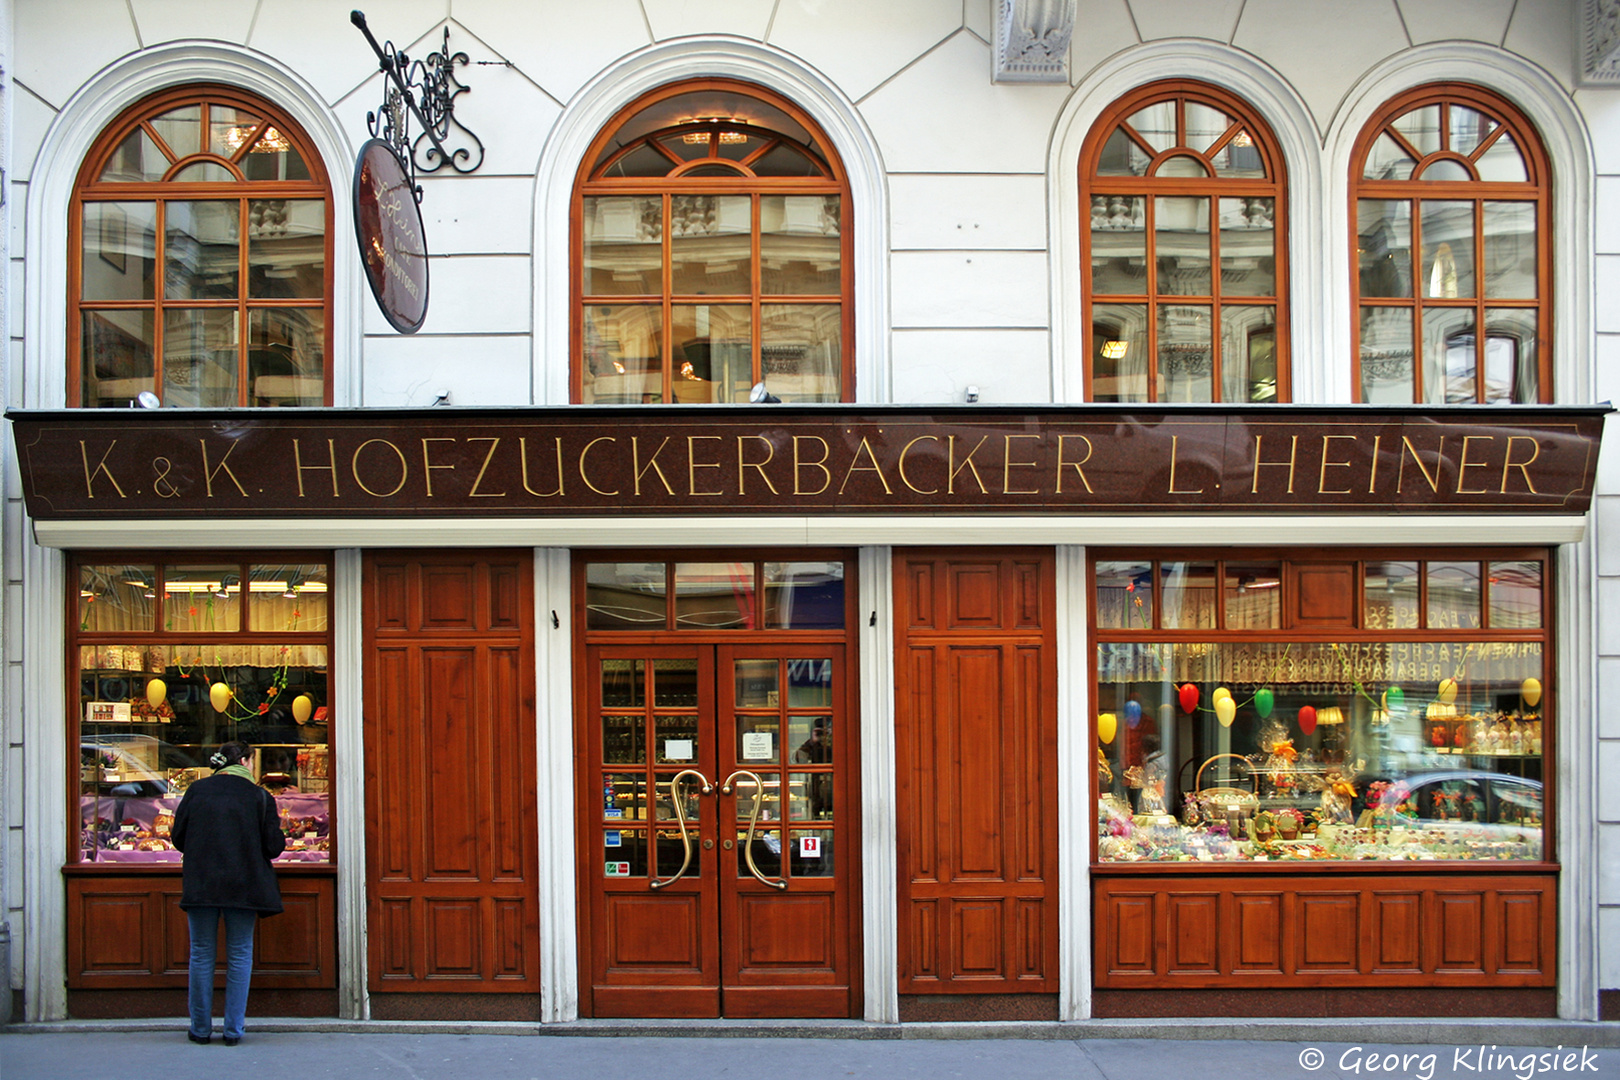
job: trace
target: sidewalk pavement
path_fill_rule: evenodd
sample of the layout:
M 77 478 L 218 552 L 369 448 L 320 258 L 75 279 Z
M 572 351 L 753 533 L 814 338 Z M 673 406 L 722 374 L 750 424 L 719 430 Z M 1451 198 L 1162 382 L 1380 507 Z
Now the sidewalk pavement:
M 1620 1025 L 1537 1021 L 1341 1021 L 1323 1024 L 1097 1021 L 1074 1024 L 959 1024 L 887 1026 L 854 1023 L 588 1022 L 565 1025 L 356 1023 L 250 1019 L 246 1036 L 237 1048 L 187 1043 L 184 1020 L 92 1022 L 14 1026 L 0 1030 L 0 1080 L 220 1080 L 231 1076 L 296 1080 L 441 1080 L 624 1080 L 641 1074 L 651 1080 L 769 1080 L 786 1072 L 798 1080 L 1247 1080 L 1331 1078 L 1338 1080 L 1445 1080 L 1620 1075 Z

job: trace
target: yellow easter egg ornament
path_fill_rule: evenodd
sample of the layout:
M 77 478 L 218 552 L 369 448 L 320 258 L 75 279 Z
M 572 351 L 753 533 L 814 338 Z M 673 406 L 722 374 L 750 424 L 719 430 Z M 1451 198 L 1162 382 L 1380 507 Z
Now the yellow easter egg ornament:
M 1439 683 L 1437 696 L 1441 702 L 1448 705 L 1454 703 L 1458 690 L 1458 684 L 1453 678 L 1446 678 Z
M 1229 694 L 1225 697 L 1217 697 L 1214 701 L 1214 709 L 1218 720 L 1223 727 L 1230 727 L 1235 717 L 1236 703 Z
M 163 679 L 153 678 L 147 683 L 145 691 L 146 700 L 153 709 L 157 709 L 167 698 L 167 687 Z
M 1212 703 L 1217 703 L 1224 699 L 1231 699 L 1232 695 L 1229 689 L 1223 686 L 1217 688 L 1212 695 Z
M 223 713 L 229 706 L 233 693 L 228 685 L 222 682 L 216 682 L 210 687 L 209 696 L 210 701 L 215 711 Z
M 1521 685 L 1521 696 L 1527 706 L 1534 707 L 1538 704 L 1542 696 L 1542 686 L 1539 680 L 1532 677 L 1524 680 Z
M 298 724 L 307 724 L 313 712 L 313 704 L 310 696 L 301 694 L 294 699 L 292 706 L 293 717 Z
M 1099 741 L 1104 744 L 1111 744 L 1117 732 L 1117 715 L 1111 712 L 1105 712 L 1098 715 L 1097 733 Z

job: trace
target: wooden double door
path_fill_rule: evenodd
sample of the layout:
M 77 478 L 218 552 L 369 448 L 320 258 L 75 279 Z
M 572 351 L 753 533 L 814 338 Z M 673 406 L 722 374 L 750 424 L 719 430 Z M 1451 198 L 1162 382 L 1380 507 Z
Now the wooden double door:
M 581 904 L 582 1012 L 599 1017 L 847 1017 L 858 1006 L 850 908 L 857 881 L 853 732 L 848 713 L 843 645 L 773 643 L 589 645 L 581 665 L 578 791 Z

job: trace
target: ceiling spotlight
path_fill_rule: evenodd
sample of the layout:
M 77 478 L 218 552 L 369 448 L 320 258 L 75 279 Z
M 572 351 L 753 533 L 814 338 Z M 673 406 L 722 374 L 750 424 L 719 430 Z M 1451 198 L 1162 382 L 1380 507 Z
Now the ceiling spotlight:
M 749 401 L 756 404 L 773 404 L 780 403 L 780 399 L 769 392 L 764 381 L 760 381 L 753 386 L 750 392 Z
M 157 409 L 161 407 L 161 402 L 158 396 L 150 390 L 143 390 L 137 396 L 136 401 L 141 408 L 148 409 Z

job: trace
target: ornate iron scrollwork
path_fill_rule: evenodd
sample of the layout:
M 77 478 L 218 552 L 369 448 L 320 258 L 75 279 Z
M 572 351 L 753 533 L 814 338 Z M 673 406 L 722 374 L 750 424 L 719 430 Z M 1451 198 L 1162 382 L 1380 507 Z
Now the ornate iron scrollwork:
M 384 101 L 377 111 L 366 113 L 369 134 L 389 144 L 406 168 L 417 201 L 423 195 L 415 180 L 418 173 L 432 173 L 447 165 L 461 174 L 474 172 L 483 162 L 484 148 L 480 138 L 454 118 L 454 100 L 469 89 L 456 78 L 455 68 L 470 63 L 467 53 L 449 51 L 447 26 L 440 50 L 414 60 L 389 41 L 379 44 L 369 29 L 364 13 L 355 9 L 349 17 L 371 46 L 387 79 Z M 421 130 L 413 137 L 411 133 L 412 116 Z

